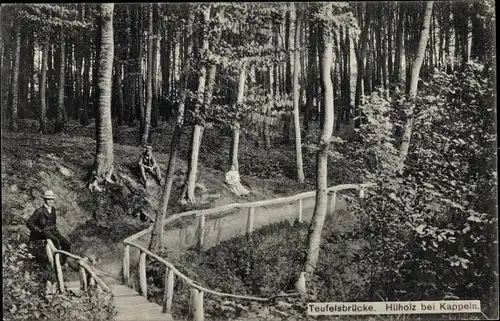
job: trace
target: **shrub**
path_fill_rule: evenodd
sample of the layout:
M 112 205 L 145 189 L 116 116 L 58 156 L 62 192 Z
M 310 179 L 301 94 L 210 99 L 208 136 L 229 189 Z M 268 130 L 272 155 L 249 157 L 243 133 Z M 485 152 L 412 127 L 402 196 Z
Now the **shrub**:
M 4 236 L 2 248 L 3 264 L 3 275 L 4 281 L 2 287 L 3 294 L 4 320 L 96 320 L 112 320 L 114 313 L 114 307 L 109 296 L 99 293 L 94 290 L 89 290 L 77 295 L 73 294 L 57 294 L 56 285 L 51 283 L 55 278 L 55 274 L 51 268 L 41 265 L 35 261 L 26 244 L 18 242 L 11 236 Z

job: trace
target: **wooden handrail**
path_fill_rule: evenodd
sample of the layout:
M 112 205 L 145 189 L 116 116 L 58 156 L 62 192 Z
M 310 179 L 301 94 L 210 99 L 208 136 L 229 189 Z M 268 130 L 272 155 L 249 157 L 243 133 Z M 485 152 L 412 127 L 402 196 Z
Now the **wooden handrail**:
M 92 268 L 87 265 L 83 260 L 83 258 L 79 256 L 63 250 L 58 250 L 50 239 L 46 239 L 47 244 L 46 246 L 47 254 L 51 253 L 53 256 L 51 259 L 49 256 L 49 260 L 53 264 L 56 270 L 56 274 L 61 292 L 64 292 L 64 285 L 63 274 L 59 259 L 60 255 L 64 255 L 76 260 L 80 268 L 80 276 L 85 278 L 85 272 L 91 276 L 91 285 L 93 279 L 106 293 L 111 291 L 107 285 L 96 275 Z M 86 287 L 86 280 L 83 280 L 84 287 Z
M 217 296 L 234 298 L 237 299 L 249 300 L 266 302 L 271 300 L 277 297 L 283 297 L 294 296 L 297 294 L 289 294 L 277 295 L 270 298 L 266 298 L 250 296 L 238 295 L 227 293 L 220 292 L 209 289 L 197 284 L 193 280 L 186 276 L 181 272 L 173 265 L 169 262 L 157 255 L 143 247 L 137 244 L 132 243 L 128 241 L 124 241 L 125 244 L 136 248 L 140 250 L 142 254 L 146 254 L 164 265 L 177 276 L 185 282 L 189 286 L 197 289 L 197 290 L 212 294 Z
M 309 191 L 311 192 L 306 192 L 287 197 L 273 199 L 247 203 L 234 203 L 215 208 L 200 210 L 195 210 L 174 214 L 163 221 L 163 226 L 182 217 L 193 215 L 197 216 L 217 214 L 234 209 L 240 209 L 273 205 L 291 202 L 316 196 L 316 191 Z M 327 188 L 327 194 L 344 190 L 355 189 L 363 190 L 366 188 L 375 186 L 375 183 L 365 183 L 361 184 L 343 184 Z M 133 235 L 131 235 L 123 241 L 131 241 L 139 238 L 148 233 L 152 232 L 153 225 L 148 228 Z
M 284 294 L 266 298 L 225 293 L 216 291 L 203 287 L 185 275 L 176 268 L 171 263 L 140 245 L 133 243 L 133 241 L 146 234 L 152 232 L 153 226 L 126 238 L 123 242 L 125 247 L 123 262 L 123 272 L 124 282 L 128 285 L 130 269 L 130 246 L 134 247 L 140 251 L 139 273 L 140 277 L 140 293 L 147 298 L 146 257 L 148 255 L 165 266 L 165 287 L 162 305 L 164 313 L 171 311 L 173 295 L 174 280 L 174 276 L 178 277 L 190 287 L 190 314 L 194 321 L 204 321 L 204 306 L 203 302 L 204 292 L 209 293 L 219 297 L 223 297 L 264 302 L 268 302 L 279 297 L 299 296 L 301 293 Z M 203 244 L 204 236 L 205 216 L 209 215 L 216 214 L 234 209 L 243 209 L 248 208 L 246 233 L 249 235 L 253 232 L 253 227 L 255 212 L 255 207 L 259 207 L 293 202 L 298 201 L 298 218 L 299 222 L 303 222 L 303 199 L 316 196 L 316 191 L 302 193 L 288 197 L 248 203 L 234 203 L 215 208 L 202 210 L 194 210 L 181 213 L 175 214 L 166 219 L 162 223 L 162 229 L 168 224 L 182 217 L 191 216 L 199 217 L 198 229 L 199 233 L 198 244 L 200 248 Z M 364 199 L 365 193 L 365 189 L 377 185 L 374 183 L 366 183 L 364 184 L 346 184 L 329 187 L 326 192 L 331 195 L 330 206 L 330 210 L 334 211 L 337 198 L 337 192 L 344 190 L 353 189 L 359 190 L 359 197 Z

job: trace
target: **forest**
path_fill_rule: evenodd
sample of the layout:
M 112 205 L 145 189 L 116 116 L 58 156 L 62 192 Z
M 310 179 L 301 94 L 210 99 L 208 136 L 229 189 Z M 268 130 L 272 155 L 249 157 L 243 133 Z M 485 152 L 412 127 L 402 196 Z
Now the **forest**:
M 304 237 L 292 247 L 269 251 L 258 258 L 251 248 L 241 257 L 228 259 L 241 243 L 229 242 L 226 248 L 208 251 L 206 259 L 235 263 L 251 257 L 251 262 L 293 255 L 292 267 L 279 266 L 267 275 L 259 275 L 257 262 L 252 272 L 241 273 L 237 289 L 258 296 L 260 287 L 270 283 L 276 292 L 305 276 L 308 294 L 323 302 L 343 301 L 481 300 L 483 316 L 498 317 L 496 122 L 496 81 L 495 6 L 492 0 L 469 1 L 288 2 L 96 4 L 18 4 L 1 6 L 0 51 L 2 136 L 30 133 L 49 138 L 75 136 L 92 127 L 96 146 L 92 165 L 82 184 L 87 193 L 107 193 L 108 187 L 120 181 L 116 150 L 117 140 L 132 129 L 133 135 L 124 144 L 141 148 L 147 145 L 168 155 L 157 208 L 153 210 L 150 251 L 161 251 L 164 220 L 173 214 L 179 200 L 193 208 L 199 205 L 198 182 L 205 176 L 202 165 L 224 173 L 232 168 L 245 177 L 295 181 L 298 191 L 316 190 L 314 211 L 310 224 L 304 225 Z M 338 234 L 328 213 L 327 188 L 336 184 L 375 183 L 365 198 L 347 208 L 358 217 L 354 228 Z M 339 278 L 328 267 L 339 260 L 358 266 L 349 290 L 338 290 Z M 331 244 L 338 247 L 357 242 L 365 244 L 357 255 L 340 259 L 328 251 Z M 235 288 L 219 278 L 201 277 L 203 283 L 229 292 Z M 188 167 L 180 185 L 177 179 L 177 172 L 184 162 Z M 280 239 L 272 229 L 261 235 Z

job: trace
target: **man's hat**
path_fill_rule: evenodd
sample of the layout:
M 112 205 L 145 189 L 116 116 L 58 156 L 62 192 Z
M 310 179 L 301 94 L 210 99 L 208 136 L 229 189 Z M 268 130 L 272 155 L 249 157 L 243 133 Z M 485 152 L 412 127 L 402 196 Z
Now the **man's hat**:
M 52 190 L 49 190 L 45 191 L 45 192 L 43 196 L 44 199 L 55 199 L 55 195 L 53 191 Z
M 151 145 L 147 145 L 143 148 L 146 150 L 152 150 L 152 146 Z

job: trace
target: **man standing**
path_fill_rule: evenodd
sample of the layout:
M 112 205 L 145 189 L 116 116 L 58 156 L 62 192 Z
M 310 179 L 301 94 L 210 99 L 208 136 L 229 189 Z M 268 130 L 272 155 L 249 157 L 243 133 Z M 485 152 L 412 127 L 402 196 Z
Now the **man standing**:
M 56 209 L 53 207 L 55 196 L 52 190 L 47 190 L 43 196 L 44 203 L 42 207 L 38 208 L 28 220 L 26 224 L 30 231 L 31 231 L 29 239 L 30 242 L 40 240 L 50 239 L 54 244 L 57 249 L 61 249 L 64 251 L 70 252 L 71 248 L 70 242 L 63 236 L 60 233 L 57 229 L 56 222 Z M 64 265 L 66 261 L 67 257 L 63 254 L 61 257 L 61 263 Z
M 139 164 L 141 175 L 143 185 L 146 187 L 146 172 L 151 173 L 158 183 L 158 185 L 161 185 L 161 171 L 152 154 L 152 146 L 147 145 L 139 160 Z

